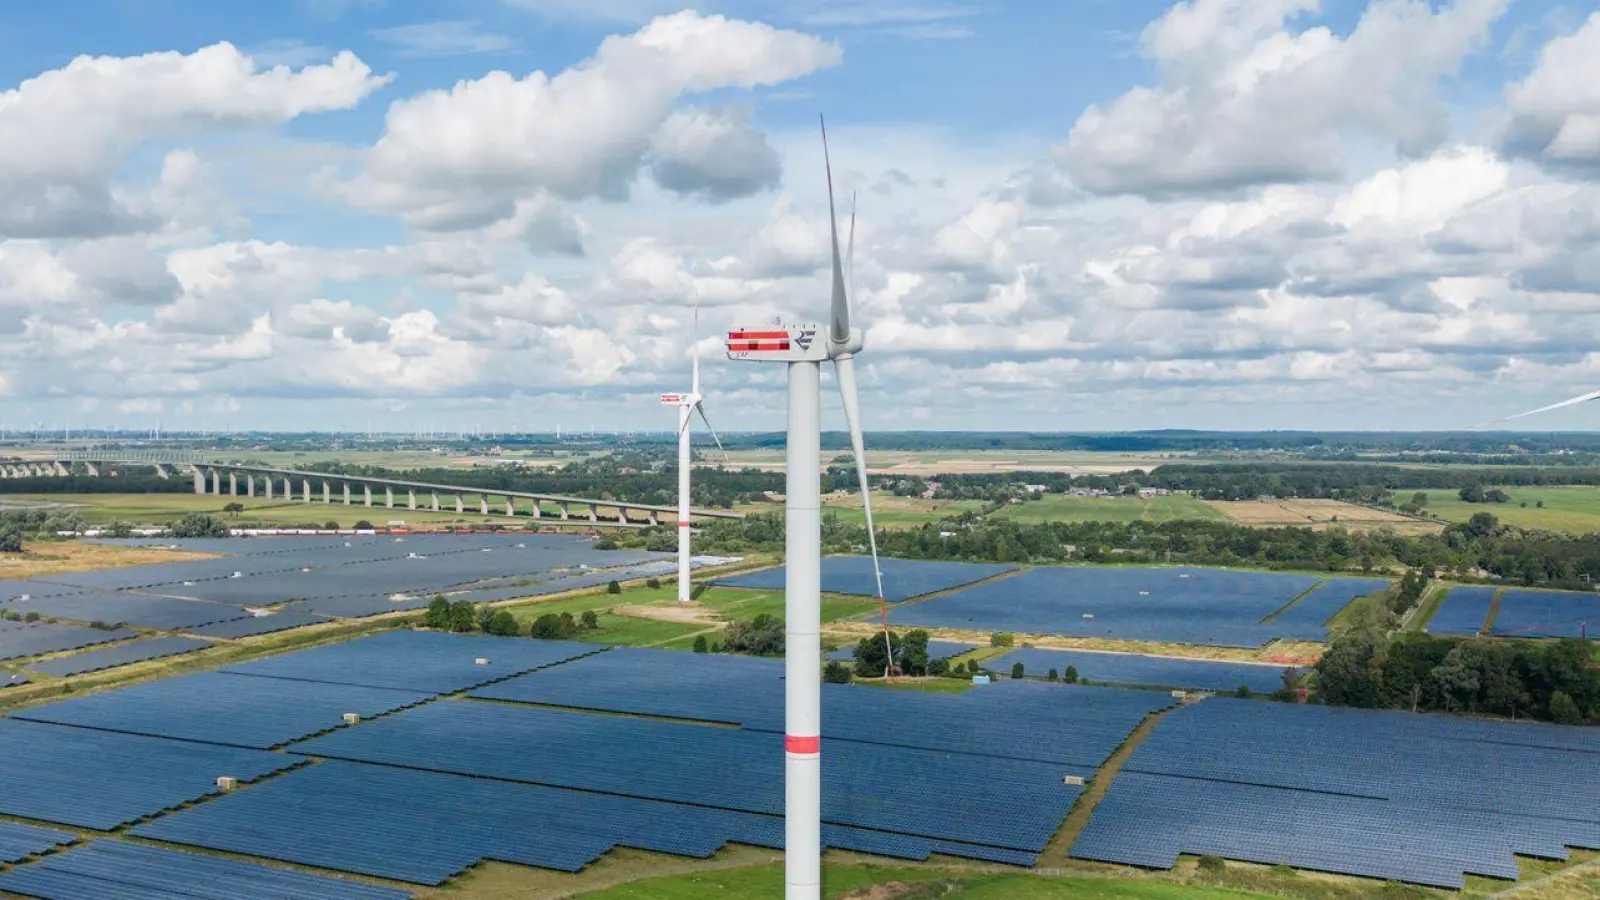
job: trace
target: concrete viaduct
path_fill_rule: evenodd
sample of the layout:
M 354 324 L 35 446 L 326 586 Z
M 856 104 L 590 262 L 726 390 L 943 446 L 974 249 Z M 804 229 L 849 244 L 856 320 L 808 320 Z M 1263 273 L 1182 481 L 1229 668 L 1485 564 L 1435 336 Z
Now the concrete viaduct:
M 207 461 L 197 454 L 133 452 L 100 453 L 76 451 L 46 462 L 0 463 L 0 478 L 67 476 L 77 467 L 90 476 L 98 476 L 107 465 L 150 465 L 163 479 L 185 471 L 193 479 L 194 493 L 387 509 L 421 510 L 472 515 L 527 518 L 541 523 L 640 528 L 676 522 L 677 507 L 401 480 L 389 478 L 300 471 L 247 464 Z M 693 518 L 738 519 L 740 514 L 718 510 L 690 510 Z M 477 497 L 477 504 L 468 504 L 463 497 Z

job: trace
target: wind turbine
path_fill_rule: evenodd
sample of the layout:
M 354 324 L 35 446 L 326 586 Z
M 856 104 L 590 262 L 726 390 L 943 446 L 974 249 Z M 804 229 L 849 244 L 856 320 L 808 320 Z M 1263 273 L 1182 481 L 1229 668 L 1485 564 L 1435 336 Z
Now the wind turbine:
M 1600 391 L 1593 391 L 1553 404 L 1536 409 L 1488 421 L 1474 427 L 1480 428 L 1507 421 L 1550 411 L 1557 409 L 1580 404 L 1600 399 Z
M 660 395 L 661 405 L 678 407 L 678 601 L 685 604 L 691 600 L 691 532 L 690 513 L 692 454 L 690 425 L 694 414 L 698 413 L 715 440 L 719 450 L 723 449 L 718 436 L 703 409 L 697 347 L 691 342 L 692 374 L 691 390 L 687 393 L 664 393 Z M 698 297 L 696 296 L 694 318 L 694 338 L 698 340 Z
M 788 387 L 786 457 L 785 722 L 785 900 L 818 900 L 821 886 L 820 645 L 821 506 L 820 389 L 821 362 L 832 359 L 852 442 L 870 536 L 873 532 L 853 358 L 863 347 L 863 331 L 851 327 L 845 276 L 842 267 L 824 122 L 822 136 L 828 185 L 832 255 L 832 302 L 829 328 L 813 323 L 785 323 L 780 318 L 767 325 L 736 327 L 728 332 L 726 347 L 730 360 L 786 363 Z M 883 593 L 874 537 L 870 541 L 880 597 Z

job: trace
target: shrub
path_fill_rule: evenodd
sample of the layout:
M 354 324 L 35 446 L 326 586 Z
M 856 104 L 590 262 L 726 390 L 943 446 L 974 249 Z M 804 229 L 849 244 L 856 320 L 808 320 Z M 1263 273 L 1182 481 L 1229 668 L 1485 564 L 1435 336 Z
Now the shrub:
M 37 622 L 41 617 L 39 613 L 35 611 L 30 611 L 23 616 L 23 621 L 29 623 Z
M 477 609 L 473 603 L 467 600 L 460 600 L 450 604 L 449 609 L 449 631 L 460 633 L 472 632 L 478 623 Z
M 489 620 L 485 631 L 490 634 L 498 636 L 516 636 L 519 631 L 519 625 L 514 615 L 509 610 L 500 610 L 493 613 Z
M 221 519 L 213 515 L 202 513 L 192 513 L 185 516 L 169 528 L 170 535 L 175 538 L 213 538 L 228 537 L 230 533 L 229 526 Z
M 616 580 L 612 580 L 607 583 L 606 592 L 613 595 L 620 594 L 623 592 L 619 582 Z
M 373 530 L 374 528 L 373 524 L 368 520 L 362 519 L 355 522 L 353 528 L 357 530 Z
M 828 662 L 824 668 L 823 681 L 827 683 L 840 684 L 847 684 L 851 682 L 852 676 L 850 667 L 839 661 L 835 660 Z
M 653 589 L 659 589 L 661 586 L 661 582 L 659 578 L 655 577 L 650 577 L 646 583 L 648 588 Z
M 0 552 L 15 553 L 21 553 L 23 548 L 21 531 L 14 523 L 0 524 Z
M 1235 697 L 1243 699 L 1250 699 L 1253 695 L 1252 689 L 1247 685 L 1240 685 L 1234 692 Z
M 1018 662 L 1011 667 L 1011 678 L 1016 679 L 1021 679 L 1025 677 L 1025 672 L 1024 663 Z
M 617 550 L 619 546 L 616 540 L 609 537 L 596 540 L 591 544 L 592 548 L 596 550 Z
M 593 630 L 599 628 L 597 613 L 593 610 L 587 610 L 582 613 L 580 621 L 583 628 L 587 630 Z
M 1210 855 L 1202 855 L 1198 861 L 1198 867 L 1200 871 L 1213 873 L 1218 872 L 1223 872 L 1226 868 L 1226 863 L 1222 858 Z
M 997 632 L 990 635 L 990 646 L 997 648 L 1006 648 L 1014 646 L 1015 638 L 1013 634 L 1001 632 Z
M 1051 682 L 1055 682 L 1059 680 L 1059 674 L 1057 669 L 1051 667 L 1047 674 L 1047 681 Z
M 701 634 L 696 637 L 693 643 L 693 652 L 698 653 L 707 653 L 709 649 L 709 644 L 705 635 Z
M 1549 702 L 1550 717 L 1555 723 L 1571 725 L 1581 725 L 1584 721 L 1579 708 L 1574 700 L 1568 693 L 1559 690 L 1552 692 Z
M 774 656 L 783 654 L 785 647 L 784 621 L 764 612 L 749 621 L 736 621 L 729 625 L 723 637 L 723 646 L 727 652 L 761 656 Z
M 533 623 L 530 629 L 530 636 L 534 638 L 555 640 L 564 639 L 570 635 L 564 628 L 561 617 L 553 613 L 547 613 L 538 617 Z
M 423 624 L 427 627 L 438 629 L 446 629 L 450 627 L 450 603 L 443 595 L 436 595 L 429 604 L 423 618 Z
M 949 659 L 939 658 L 928 661 L 927 674 L 933 676 L 945 676 L 949 674 L 951 669 Z
M 1063 683 L 1073 684 L 1078 682 L 1079 678 L 1079 674 L 1074 666 L 1069 665 L 1065 670 L 1062 677 Z

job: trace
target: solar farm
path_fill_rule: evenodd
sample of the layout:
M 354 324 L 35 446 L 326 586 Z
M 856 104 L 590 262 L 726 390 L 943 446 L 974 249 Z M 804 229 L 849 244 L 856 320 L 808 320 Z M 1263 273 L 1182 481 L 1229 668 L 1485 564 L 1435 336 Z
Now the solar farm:
M 623 850 L 689 861 L 720 859 L 735 848 L 783 849 L 783 660 L 669 649 L 400 628 L 184 668 L 176 674 L 22 703 L 0 720 L 0 895 L 47 898 L 300 897 L 351 900 L 473 895 L 472 876 L 488 861 L 576 877 Z M 1285 665 L 1093 650 L 1069 644 L 1087 636 L 1259 651 L 1276 640 L 1324 640 L 1330 620 L 1354 598 L 1384 590 L 1387 580 L 1191 568 L 1030 568 L 894 561 L 892 625 L 959 633 L 930 641 L 930 658 L 977 657 L 988 671 L 1026 673 L 957 692 L 901 690 L 866 684 L 823 684 L 823 845 L 902 865 L 995 866 L 1019 873 L 1067 865 L 1156 878 L 1187 854 L 1458 890 L 1471 878 L 1518 879 L 1520 858 L 1560 860 L 1600 848 L 1600 733 L 1592 729 L 1207 696 L 1283 689 Z M 480 536 L 187 542 L 225 557 L 4 584 L 0 606 L 50 612 L 73 623 L 0 622 L 0 650 L 14 648 L 1 678 L 57 683 L 162 660 L 207 659 L 207 649 L 422 605 L 434 591 L 484 602 L 553 594 L 662 572 L 660 555 L 598 550 L 566 536 Z M 1432 626 L 1477 633 L 1507 598 L 1455 592 L 1441 606 Z M 824 566 L 824 589 L 865 597 L 877 589 L 856 557 L 833 557 Z M 1069 646 L 994 648 L 965 634 L 1004 630 L 1066 641 Z M 772 588 L 775 569 L 722 579 L 738 589 Z M 1084 683 L 1060 685 L 1043 676 L 1072 667 Z M 121 610 L 92 627 L 68 613 Z M 1533 598 L 1528 614 L 1548 623 L 1547 599 Z
M 1482 586 L 1461 586 L 1451 589 L 1429 623 L 1428 631 L 1434 635 L 1463 636 L 1485 633 L 1500 637 L 1541 638 L 1581 638 L 1592 636 L 1600 626 L 1600 594 L 1526 589 L 1504 589 Z

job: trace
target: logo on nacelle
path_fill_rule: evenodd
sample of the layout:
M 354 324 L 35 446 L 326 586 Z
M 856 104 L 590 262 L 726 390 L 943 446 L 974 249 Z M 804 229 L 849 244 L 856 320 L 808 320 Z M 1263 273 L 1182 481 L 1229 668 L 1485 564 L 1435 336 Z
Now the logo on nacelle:
M 815 334 L 815 330 L 802 330 L 795 333 L 794 338 L 794 342 L 803 350 L 808 350 L 814 339 Z

